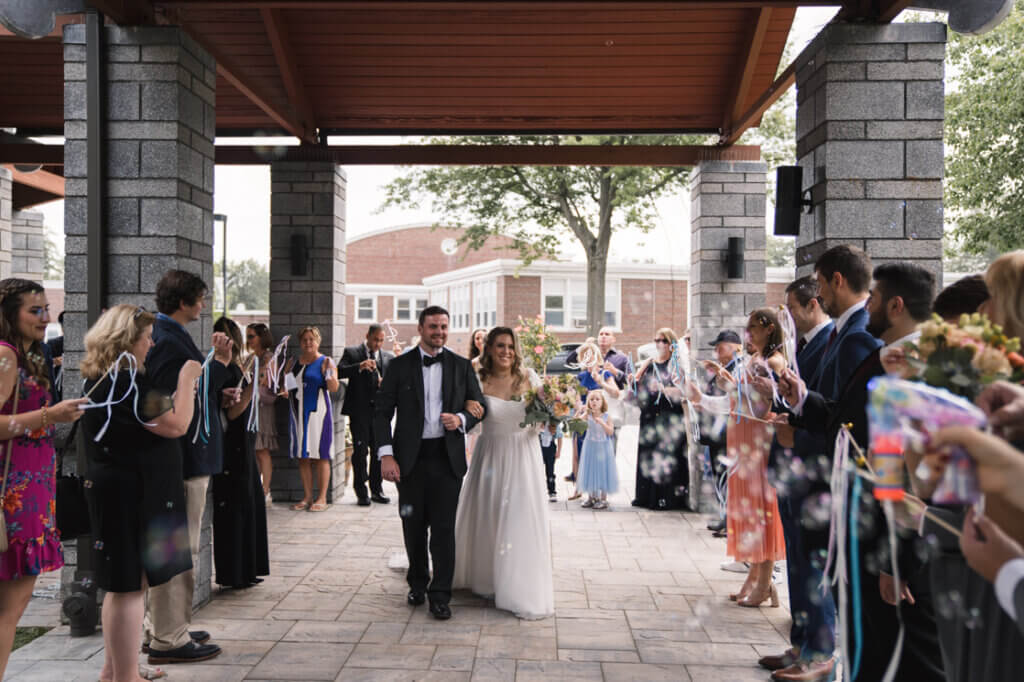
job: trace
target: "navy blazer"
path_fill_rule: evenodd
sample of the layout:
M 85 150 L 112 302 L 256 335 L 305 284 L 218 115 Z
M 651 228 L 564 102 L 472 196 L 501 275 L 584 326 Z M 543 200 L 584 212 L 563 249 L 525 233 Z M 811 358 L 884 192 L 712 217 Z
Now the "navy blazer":
M 818 392 L 826 399 L 837 400 L 841 391 L 870 353 L 883 345 L 881 341 L 866 331 L 869 315 L 866 309 L 862 308 L 851 315 L 846 324 L 838 333 L 834 340 L 825 351 L 817 370 L 807 382 L 808 389 Z
M 815 375 L 818 370 L 828 343 L 828 339 L 834 327 L 834 322 L 830 322 L 820 330 L 805 346 L 797 355 L 797 364 L 801 377 L 810 377 Z M 821 450 L 822 439 L 817 435 L 798 428 L 794 433 L 794 441 L 793 452 L 806 461 Z M 769 467 L 776 468 L 785 460 L 784 449 L 774 437 L 772 447 L 769 453 Z M 792 485 L 790 492 L 790 497 L 801 497 L 804 492 L 798 485 Z M 780 411 L 786 408 L 778 406 Z
M 183 477 L 188 478 L 222 473 L 223 469 L 223 442 L 221 421 L 219 415 L 222 391 L 230 375 L 226 366 L 215 359 L 209 365 L 208 403 L 210 407 L 209 424 L 210 432 L 204 444 L 202 437 L 191 443 L 199 415 L 197 408 L 186 435 L 178 439 L 182 449 Z M 189 360 L 204 361 L 205 356 L 196 345 L 190 334 L 177 322 L 159 315 L 153 325 L 152 334 L 154 345 L 148 352 L 145 365 L 147 374 L 154 387 L 162 389 L 170 394 L 176 390 L 181 367 Z

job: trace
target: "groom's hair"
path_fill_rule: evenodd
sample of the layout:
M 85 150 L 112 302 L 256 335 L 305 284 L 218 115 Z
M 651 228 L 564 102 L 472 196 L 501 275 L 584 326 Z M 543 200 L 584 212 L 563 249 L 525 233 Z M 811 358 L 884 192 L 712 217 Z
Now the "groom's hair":
M 442 314 L 450 318 L 448 311 L 443 307 L 436 305 L 431 305 L 421 310 L 418 320 L 418 324 L 422 326 L 427 316 L 439 315 Z

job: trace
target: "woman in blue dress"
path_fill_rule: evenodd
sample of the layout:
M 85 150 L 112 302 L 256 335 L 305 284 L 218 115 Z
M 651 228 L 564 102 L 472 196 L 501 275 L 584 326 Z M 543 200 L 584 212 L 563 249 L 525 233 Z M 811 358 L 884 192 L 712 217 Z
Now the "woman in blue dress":
M 299 332 L 300 353 L 296 366 L 292 371 L 297 383 L 290 391 L 290 432 L 291 436 L 290 457 L 298 460 L 299 471 L 304 493 L 302 500 L 291 506 L 292 510 L 323 511 L 327 509 L 326 496 L 330 481 L 334 431 L 330 393 L 338 392 L 339 386 L 336 366 L 332 359 L 319 353 L 321 335 L 317 327 L 305 327 Z M 313 497 L 313 461 L 317 461 L 318 495 Z

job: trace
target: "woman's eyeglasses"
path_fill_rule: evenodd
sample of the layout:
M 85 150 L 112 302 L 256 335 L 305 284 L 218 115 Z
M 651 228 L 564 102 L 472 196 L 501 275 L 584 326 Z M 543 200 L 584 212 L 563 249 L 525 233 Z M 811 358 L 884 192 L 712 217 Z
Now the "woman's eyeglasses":
M 658 344 L 662 344 L 669 345 L 670 342 L 666 339 L 662 338 L 656 338 L 655 340 L 654 338 L 654 343 Z

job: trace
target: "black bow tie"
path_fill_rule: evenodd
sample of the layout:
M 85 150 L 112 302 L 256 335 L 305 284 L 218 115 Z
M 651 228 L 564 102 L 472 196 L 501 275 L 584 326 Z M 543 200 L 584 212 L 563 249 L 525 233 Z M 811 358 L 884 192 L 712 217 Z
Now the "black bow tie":
M 424 367 L 429 367 L 434 364 L 440 362 L 442 358 L 442 354 L 438 353 L 437 355 L 432 357 L 424 355 L 422 357 L 422 362 Z

